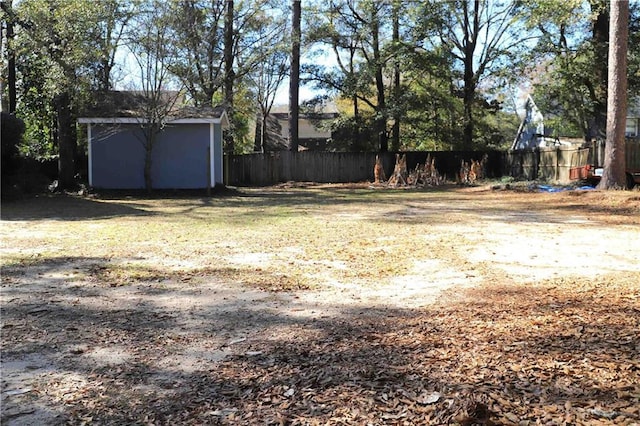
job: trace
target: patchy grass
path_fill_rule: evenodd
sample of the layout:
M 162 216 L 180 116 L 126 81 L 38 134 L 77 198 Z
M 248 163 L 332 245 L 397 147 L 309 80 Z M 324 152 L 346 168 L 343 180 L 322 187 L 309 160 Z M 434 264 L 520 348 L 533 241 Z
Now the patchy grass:
M 473 237 L 465 232 L 451 232 L 445 235 L 432 232 L 443 226 L 460 224 L 462 230 L 469 226 L 468 219 L 476 214 L 494 217 L 525 212 L 533 216 L 539 214 L 536 220 L 562 222 L 566 217 L 579 216 L 588 222 L 606 225 L 640 225 L 640 201 L 634 192 L 578 192 L 562 194 L 528 194 L 492 191 L 480 188 L 428 191 L 383 191 L 379 190 L 319 187 L 315 188 L 272 190 L 248 190 L 238 195 L 219 198 L 154 199 L 138 198 L 112 199 L 89 199 L 53 196 L 11 203 L 3 206 L 3 231 L 8 243 L 2 261 L 3 267 L 9 268 L 68 258 L 103 259 L 97 265 L 93 261 L 89 275 L 122 285 L 129 282 L 183 279 L 179 276 L 209 275 L 219 270 L 235 270 L 243 282 L 252 281 L 243 275 L 262 276 L 258 281 L 263 288 L 306 288 L 323 282 L 317 270 L 330 271 L 331 279 L 341 281 L 371 282 L 410 272 L 416 259 L 445 256 L 456 262 L 457 247 L 472 243 Z
M 221 198 L 85 198 L 50 196 L 2 204 L 2 423 L 43 424 L 479 424 L 639 424 L 640 370 L 637 335 L 640 324 L 640 270 L 636 254 L 640 249 L 640 199 L 637 192 L 573 192 L 549 194 L 452 187 L 423 190 L 373 190 L 364 185 L 308 185 L 303 188 L 246 189 Z

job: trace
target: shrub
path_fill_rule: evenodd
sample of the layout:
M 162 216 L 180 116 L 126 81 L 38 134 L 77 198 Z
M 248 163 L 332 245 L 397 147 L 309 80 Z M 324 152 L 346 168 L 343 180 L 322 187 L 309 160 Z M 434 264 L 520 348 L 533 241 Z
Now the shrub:
M 18 146 L 21 142 L 25 131 L 25 124 L 21 119 L 11 114 L 2 111 L 0 120 L 1 126 L 1 158 L 2 176 L 3 180 L 9 174 L 15 171 L 19 165 Z

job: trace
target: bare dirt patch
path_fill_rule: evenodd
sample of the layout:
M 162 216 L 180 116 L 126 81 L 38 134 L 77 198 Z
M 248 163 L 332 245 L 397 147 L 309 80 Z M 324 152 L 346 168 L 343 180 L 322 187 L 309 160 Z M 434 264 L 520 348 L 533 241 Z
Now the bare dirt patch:
M 211 199 L 183 198 L 168 199 L 47 197 L 2 205 L 2 424 L 127 424 L 442 424 L 478 422 L 501 424 L 569 423 L 636 424 L 640 421 L 640 370 L 637 331 L 640 327 L 640 200 L 635 192 L 573 192 L 549 194 L 494 191 L 487 187 L 387 191 L 363 185 L 309 185 L 243 190 L 234 195 Z

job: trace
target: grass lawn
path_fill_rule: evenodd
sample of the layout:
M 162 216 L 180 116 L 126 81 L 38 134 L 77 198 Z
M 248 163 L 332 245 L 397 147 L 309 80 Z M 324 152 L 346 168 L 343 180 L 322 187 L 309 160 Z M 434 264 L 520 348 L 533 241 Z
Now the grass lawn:
M 217 197 L 45 196 L 2 204 L 2 424 L 475 424 L 640 424 L 640 197 L 637 192 L 571 192 L 550 194 L 453 187 L 424 190 L 382 190 L 360 185 L 305 185 L 243 190 Z

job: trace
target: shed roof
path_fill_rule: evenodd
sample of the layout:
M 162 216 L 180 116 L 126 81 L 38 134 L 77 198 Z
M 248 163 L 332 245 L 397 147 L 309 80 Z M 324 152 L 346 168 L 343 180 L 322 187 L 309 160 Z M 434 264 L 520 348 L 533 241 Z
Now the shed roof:
M 145 111 L 149 111 L 149 105 L 155 102 L 148 95 L 142 92 L 130 91 L 111 91 L 97 95 L 97 101 L 84 111 L 83 116 L 78 119 L 78 123 L 141 123 L 146 122 Z M 227 127 L 229 123 L 225 108 L 221 106 L 211 107 L 195 107 L 186 105 L 183 94 L 176 91 L 165 91 L 160 93 L 159 99 L 154 100 L 160 104 L 160 108 L 166 108 L 166 121 L 173 124 L 188 123 L 220 123 L 223 127 Z

